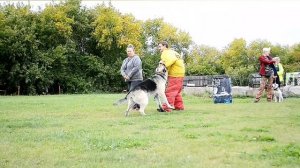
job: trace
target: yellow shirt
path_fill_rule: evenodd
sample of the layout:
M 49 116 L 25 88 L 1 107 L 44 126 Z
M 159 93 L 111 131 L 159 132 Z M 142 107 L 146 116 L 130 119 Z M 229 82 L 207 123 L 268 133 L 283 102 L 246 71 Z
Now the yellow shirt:
M 284 71 L 283 67 L 281 63 L 279 63 L 276 65 L 274 66 L 278 66 L 279 70 L 277 72 L 278 75 L 281 83 L 282 82 L 284 81 L 283 75 L 284 77 Z
M 168 70 L 168 76 L 173 77 L 184 77 L 185 75 L 185 67 L 184 62 L 179 53 L 170 49 L 167 49 L 163 51 L 161 56 L 161 60 L 164 61 L 165 64 Z

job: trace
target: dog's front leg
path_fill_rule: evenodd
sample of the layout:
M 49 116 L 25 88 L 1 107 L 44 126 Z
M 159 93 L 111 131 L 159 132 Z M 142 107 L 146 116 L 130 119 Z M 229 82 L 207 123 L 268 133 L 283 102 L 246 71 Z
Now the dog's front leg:
M 154 99 L 157 105 L 160 110 L 163 110 L 161 101 L 158 94 L 157 93 L 154 97 Z
M 283 102 L 283 97 L 282 95 L 279 99 L 279 102 Z
M 158 95 L 162 98 L 164 103 L 166 103 L 167 107 L 171 109 L 176 109 L 171 105 L 170 105 L 166 97 L 165 93 L 161 94 Z
M 279 102 L 282 102 L 283 101 L 283 97 L 282 92 L 280 92 L 279 97 Z

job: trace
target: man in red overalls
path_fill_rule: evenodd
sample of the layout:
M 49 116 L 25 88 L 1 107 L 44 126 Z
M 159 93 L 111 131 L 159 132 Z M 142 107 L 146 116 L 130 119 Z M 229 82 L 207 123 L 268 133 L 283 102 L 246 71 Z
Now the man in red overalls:
M 183 82 L 185 74 L 185 67 L 183 59 L 182 59 L 180 54 L 173 50 L 169 49 L 168 43 L 164 41 L 160 43 L 159 43 L 158 47 L 161 53 L 161 60 L 165 65 L 167 67 L 168 73 L 168 83 L 165 94 L 167 98 L 170 105 L 174 106 L 175 110 L 184 110 L 184 106 L 182 96 L 182 92 Z M 168 108 L 164 103 L 163 106 L 163 110 L 167 112 L 171 112 L 172 110 Z

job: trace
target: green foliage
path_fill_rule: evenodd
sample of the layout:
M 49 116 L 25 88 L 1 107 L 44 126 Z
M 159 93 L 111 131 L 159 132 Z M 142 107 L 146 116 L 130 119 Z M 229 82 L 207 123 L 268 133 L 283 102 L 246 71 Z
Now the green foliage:
M 288 164 L 293 165 L 299 165 L 300 161 L 300 148 L 299 144 L 291 143 L 290 144 L 282 145 L 278 145 L 271 147 L 266 147 L 262 149 L 260 153 L 256 154 L 247 154 L 246 157 L 247 159 L 264 160 L 273 160 L 272 165 L 274 167 L 284 167 Z
M 55 48 L 55 46 L 60 45 L 66 44 L 73 32 L 72 29 L 72 24 L 74 24 L 74 20 L 72 16 L 68 16 L 68 11 L 67 7 L 63 4 L 58 4 L 60 5 L 47 5 L 43 11 L 39 13 L 39 24 L 37 30 L 38 35 L 39 33 L 39 39 L 45 50 Z
M 172 25 L 164 22 L 162 18 L 158 18 L 156 19 L 152 19 L 146 20 L 144 24 L 143 25 L 143 41 L 145 44 L 144 49 L 147 55 L 148 54 L 159 54 L 157 50 L 156 49 L 159 42 L 163 41 L 167 41 L 169 44 L 169 48 L 173 48 L 178 52 L 180 53 L 184 51 L 182 50 L 188 49 L 192 42 L 190 35 L 187 33 L 178 29 Z
M 27 95 L 43 94 L 47 93 L 54 94 L 61 92 L 66 93 L 114 92 L 123 90 L 126 86 L 119 72 L 122 61 L 126 56 L 126 48 L 128 44 L 133 44 L 138 55 L 142 57 L 144 75 L 145 79 L 151 76 L 160 58 L 157 48 L 158 42 L 165 40 L 169 42 L 170 46 L 180 53 L 183 53 L 186 65 L 186 75 L 205 75 L 226 74 L 232 77 L 233 85 L 247 85 L 247 77 L 252 73 L 258 72 L 258 59 L 263 47 L 271 47 L 273 56 L 279 56 L 286 72 L 299 71 L 300 63 L 300 45 L 288 46 L 273 45 L 265 40 L 256 40 L 247 45 L 245 39 L 235 39 L 222 51 L 205 45 L 199 46 L 194 44 L 189 34 L 166 22 L 161 18 L 151 19 L 144 21 L 138 20 L 131 14 L 123 14 L 111 5 L 102 4 L 93 9 L 82 8 L 80 0 L 67 0 L 59 3 L 49 4 L 41 11 L 31 11 L 29 6 L 21 4 L 0 6 L 0 88 L 6 90 L 8 94 L 15 95 L 20 87 L 20 94 Z
M 3 83 L 7 84 L 8 90 L 19 85 L 24 84 L 23 91 L 24 94 L 29 94 L 34 87 L 33 86 L 43 75 L 44 68 L 43 65 L 44 60 L 40 59 L 38 49 L 40 44 L 36 36 L 37 20 L 36 14 L 32 13 L 28 7 L 16 6 L 18 7 L 10 6 L 5 7 L 1 8 L 1 12 L 5 17 L 4 24 L 5 22 L 5 27 L 4 34 L 1 38 L 1 62 L 7 71 L 1 75 Z
M 287 59 L 285 61 L 284 59 L 283 66 L 285 67 L 285 71 L 288 72 L 298 72 L 300 69 L 300 42 L 299 44 L 295 44 L 295 45 L 291 47 L 290 51 L 287 55 Z
M 144 55 L 146 56 L 142 57 L 143 69 L 143 71 L 144 75 L 143 73 L 144 78 L 150 78 L 154 73 L 154 71 L 158 64 L 160 59 L 160 55 Z
M 186 59 L 186 67 L 187 75 L 209 75 L 222 74 L 223 70 L 221 66 L 220 57 L 220 52 L 216 49 L 208 46 L 202 45 L 200 46 L 193 46 L 193 48 L 189 55 Z
M 265 40 L 257 40 L 253 41 L 247 46 L 245 39 L 235 39 L 221 52 L 213 48 L 206 46 L 201 46 L 193 45 L 188 56 L 186 59 L 187 71 L 187 75 L 204 75 L 225 74 L 230 76 L 232 80 L 232 84 L 235 85 L 244 86 L 248 85 L 248 78 L 250 74 L 254 73 L 258 73 L 260 65 L 259 64 L 258 58 L 262 53 L 262 49 L 265 47 L 271 47 L 271 53 L 274 57 L 277 56 L 281 58 L 281 62 L 285 68 L 285 72 L 289 72 L 298 71 L 300 66 L 298 60 L 294 58 L 297 54 L 297 45 L 292 47 L 282 46 L 278 45 L 274 46 L 269 42 Z
M 110 64 L 116 61 L 120 57 L 121 53 L 124 53 L 126 48 L 128 44 L 133 44 L 137 53 L 141 51 L 142 46 L 141 41 L 142 26 L 140 22 L 135 19 L 132 15 L 121 15 L 115 8 L 111 6 L 107 7 L 105 5 L 101 5 L 96 8 L 94 12 L 95 18 L 92 24 L 94 29 L 92 33 L 97 42 L 97 46 L 100 51 L 100 57 L 104 58 L 105 63 Z

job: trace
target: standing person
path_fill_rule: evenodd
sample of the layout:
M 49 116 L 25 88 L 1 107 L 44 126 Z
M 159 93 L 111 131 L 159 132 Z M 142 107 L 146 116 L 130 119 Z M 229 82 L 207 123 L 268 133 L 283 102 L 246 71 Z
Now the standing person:
M 273 94 L 272 87 L 274 76 L 274 71 L 269 69 L 273 69 L 272 67 L 275 62 L 270 55 L 270 48 L 263 48 L 263 56 L 262 54 L 259 58 L 260 64 L 260 69 L 259 73 L 261 76 L 260 86 L 257 95 L 256 93 L 256 98 L 254 102 L 257 103 L 260 99 L 265 88 L 266 86 L 267 97 L 267 101 L 270 102 L 272 101 L 272 96 Z
M 284 69 L 281 63 L 280 62 L 280 58 L 278 57 L 274 57 L 273 60 L 275 60 L 275 67 L 277 71 L 278 77 L 279 79 L 276 78 L 276 82 L 279 86 L 280 88 L 281 84 L 284 84 L 284 79 L 283 77 L 284 73 Z
M 161 60 L 165 65 L 168 71 L 168 82 L 167 87 L 165 93 L 167 98 L 170 105 L 174 106 L 175 110 L 184 110 L 184 106 L 182 96 L 182 92 L 183 82 L 185 74 L 185 67 L 184 62 L 180 54 L 173 50 L 169 49 L 168 43 L 164 41 L 159 43 L 158 47 L 161 53 Z M 167 107 L 166 104 L 163 104 L 163 108 L 162 110 L 167 112 L 171 112 L 172 110 Z M 160 111 L 160 109 L 157 110 Z
M 128 91 L 132 90 L 134 87 L 143 81 L 142 70 L 142 64 L 141 60 L 139 56 L 135 54 L 134 46 L 130 44 L 129 44 L 126 50 L 128 58 L 124 59 L 121 68 L 121 74 L 128 85 Z

